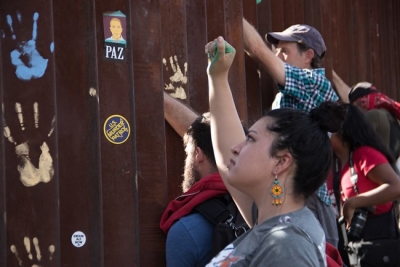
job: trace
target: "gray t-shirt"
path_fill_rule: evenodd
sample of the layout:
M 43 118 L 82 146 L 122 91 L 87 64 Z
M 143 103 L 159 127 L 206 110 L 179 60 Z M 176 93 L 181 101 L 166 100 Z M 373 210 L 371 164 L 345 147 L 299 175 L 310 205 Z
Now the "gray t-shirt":
M 248 266 L 289 267 L 310 266 L 323 267 L 327 266 L 325 252 L 325 236 L 320 224 L 309 209 L 306 207 L 297 211 L 274 217 L 256 226 L 245 234 L 230 244 L 215 257 L 211 261 L 207 266 Z

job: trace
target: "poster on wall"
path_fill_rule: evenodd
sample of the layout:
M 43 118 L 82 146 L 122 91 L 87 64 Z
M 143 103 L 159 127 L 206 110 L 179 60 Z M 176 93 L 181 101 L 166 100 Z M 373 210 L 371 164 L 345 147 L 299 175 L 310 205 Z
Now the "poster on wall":
M 104 58 L 110 60 L 122 61 L 125 59 L 126 41 L 126 16 L 120 11 L 116 11 L 110 12 L 103 13 L 103 18 L 104 40 Z

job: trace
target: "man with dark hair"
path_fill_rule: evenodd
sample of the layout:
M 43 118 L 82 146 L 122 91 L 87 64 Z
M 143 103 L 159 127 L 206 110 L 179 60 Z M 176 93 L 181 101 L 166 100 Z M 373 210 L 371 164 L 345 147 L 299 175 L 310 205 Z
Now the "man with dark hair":
M 211 139 L 210 120 L 210 113 L 206 113 L 201 116 L 197 117 L 196 113 L 164 92 L 164 111 L 166 119 L 179 135 L 183 136 L 186 155 L 184 171 L 184 178 L 182 184 L 183 194 L 170 202 L 163 215 L 160 222 L 160 228 L 167 234 L 166 249 L 166 254 L 167 266 L 175 267 L 204 266 L 212 259 L 211 251 L 213 224 L 202 215 L 196 212 L 192 212 L 197 205 L 211 198 L 227 194 L 228 192 L 217 170 Z
M 267 72 L 277 83 L 279 92 L 273 104 L 273 108 L 290 108 L 303 110 L 309 112 L 314 108 L 318 106 L 325 101 L 337 101 L 338 98 L 330 83 L 325 76 L 325 70 L 321 67 L 326 48 L 324 41 L 320 33 L 315 28 L 305 24 L 300 24 L 294 25 L 281 32 L 271 32 L 267 33 L 265 38 L 267 42 L 275 46 L 276 51 L 275 55 L 268 47 L 255 28 L 243 18 L 243 32 L 244 48 L 249 55 L 258 61 Z M 325 183 L 308 201 L 307 205 L 314 213 L 324 229 L 327 241 L 337 247 L 338 237 L 334 207 L 333 209 L 326 185 Z

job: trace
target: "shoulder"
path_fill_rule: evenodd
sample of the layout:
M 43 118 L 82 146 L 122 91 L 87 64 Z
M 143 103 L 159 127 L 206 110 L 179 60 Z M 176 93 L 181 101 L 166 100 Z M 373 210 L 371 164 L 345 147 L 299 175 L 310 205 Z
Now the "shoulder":
M 173 224 L 168 233 L 168 237 L 170 234 L 173 235 L 182 236 L 186 234 L 187 234 L 193 237 L 201 236 L 213 230 L 213 226 L 205 217 L 198 213 L 193 213 L 179 219 L 178 221 Z
M 359 147 L 354 150 L 354 158 L 357 159 L 362 160 L 366 160 L 372 157 L 376 158 L 377 160 L 381 160 L 387 162 L 387 160 L 385 156 L 379 151 L 372 147 L 368 146 L 362 146 L 360 147 Z
M 316 88 L 324 94 L 327 93 L 332 94 L 332 97 L 325 100 L 331 100 L 336 101 L 337 99 L 336 92 L 335 94 L 330 82 L 325 75 L 325 69 L 321 68 L 315 69 L 301 69 L 290 65 L 285 63 L 285 68 L 287 81 L 286 82 L 294 86 L 303 86 L 307 89 L 314 89 Z
M 271 230 L 269 235 L 265 237 L 257 254 L 262 254 L 273 259 L 270 266 L 291 266 L 295 260 L 297 265 L 298 266 L 324 266 L 325 258 L 324 254 L 325 249 L 324 236 L 322 235 L 319 241 L 314 240 L 310 235 L 301 228 L 292 224 L 288 224 L 285 226 L 278 226 L 272 229 Z
M 367 146 L 363 146 L 355 149 L 353 158 L 354 162 L 355 168 L 359 167 L 365 173 L 366 173 L 376 166 L 381 164 L 388 163 L 386 156 L 379 151 L 372 147 Z
M 166 250 L 167 266 L 177 267 L 182 266 L 196 266 L 205 265 L 211 258 L 210 252 L 212 240 L 212 234 L 213 226 L 200 214 L 194 213 L 183 217 L 172 225 L 167 235 L 166 246 Z

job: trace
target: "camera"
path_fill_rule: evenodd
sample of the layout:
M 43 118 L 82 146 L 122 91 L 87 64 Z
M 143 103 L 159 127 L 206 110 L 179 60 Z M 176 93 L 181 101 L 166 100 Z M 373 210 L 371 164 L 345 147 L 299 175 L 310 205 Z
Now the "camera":
M 367 207 L 365 208 L 359 208 L 355 209 L 354 214 L 349 227 L 347 234 L 350 241 L 357 241 L 361 239 L 362 233 L 367 220 L 368 215 L 373 213 L 375 209 L 375 207 Z

